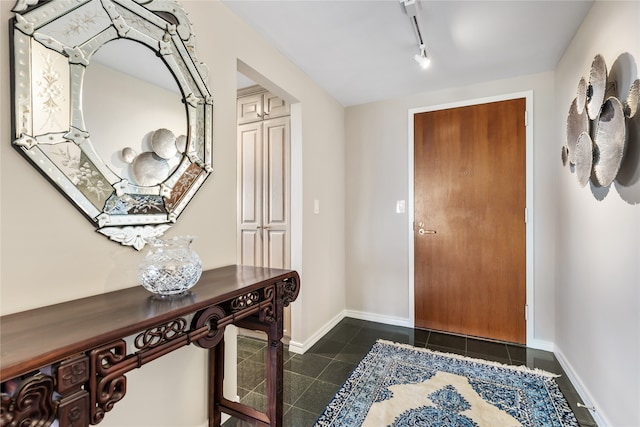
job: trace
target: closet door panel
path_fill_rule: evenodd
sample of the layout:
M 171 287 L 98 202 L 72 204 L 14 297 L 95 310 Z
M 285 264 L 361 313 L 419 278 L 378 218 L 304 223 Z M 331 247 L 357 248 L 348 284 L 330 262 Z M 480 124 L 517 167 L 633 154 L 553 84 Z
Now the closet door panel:
M 289 268 L 288 263 L 289 256 L 288 251 L 287 238 L 285 230 L 265 230 L 265 265 L 272 268 Z
M 257 95 L 249 96 L 238 99 L 237 106 L 237 123 L 241 124 L 259 121 L 263 120 L 263 97 L 262 93 Z
M 239 256 L 241 265 L 256 266 L 263 266 L 263 256 L 262 249 L 263 247 L 261 235 L 261 230 L 253 229 L 246 229 L 241 231 L 239 250 L 240 252 Z
M 290 107 L 288 103 L 280 97 L 270 93 L 265 93 L 263 96 L 263 106 L 265 115 L 264 118 L 267 119 L 275 118 L 290 115 Z
M 262 147 L 263 143 L 262 122 L 258 122 L 238 126 L 238 177 L 239 193 L 237 210 L 238 214 L 238 237 L 237 253 L 240 264 L 245 265 L 263 266 L 263 258 L 261 229 L 263 218 L 263 200 Z
M 239 160 L 238 169 L 241 192 L 239 211 L 240 215 L 240 223 L 242 227 L 251 226 L 255 228 L 261 224 L 262 196 L 262 126 L 260 122 L 239 127 Z
M 265 207 L 265 226 L 282 228 L 288 225 L 288 213 L 289 193 L 288 188 L 289 176 L 289 117 L 264 121 L 264 149 L 265 193 L 264 197 Z

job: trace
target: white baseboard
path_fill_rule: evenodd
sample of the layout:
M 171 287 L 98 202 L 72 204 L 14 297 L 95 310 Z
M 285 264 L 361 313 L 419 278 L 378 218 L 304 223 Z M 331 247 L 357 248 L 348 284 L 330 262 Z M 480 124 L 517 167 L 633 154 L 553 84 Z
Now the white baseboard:
M 409 327 L 409 320 L 405 318 L 401 318 L 351 310 L 345 310 L 341 312 L 328 322 L 312 336 L 302 343 L 292 340 L 289 343 L 289 351 L 299 354 L 303 354 L 311 348 L 319 340 L 342 320 L 346 317 L 350 317 L 358 319 L 398 326 Z
M 532 340 L 528 340 L 526 346 L 530 348 L 551 352 L 554 352 L 555 348 L 555 346 L 553 342 L 551 342 L 543 340 L 534 339 Z
M 302 343 L 295 341 L 292 339 L 289 343 L 289 351 L 295 353 L 299 354 L 303 354 L 307 351 L 318 341 L 327 333 L 341 321 L 345 316 L 345 311 L 342 311 L 327 323 L 313 335 Z
M 589 410 L 592 416 L 599 427 L 606 427 L 612 425 L 606 416 L 595 401 L 570 363 L 559 348 L 556 345 L 556 350 L 554 353 L 559 362 L 562 367 L 581 398 L 582 398 L 583 404 L 588 407 L 595 408 L 595 410 Z
M 410 319 L 406 318 L 382 315 L 374 313 L 365 312 L 354 310 L 344 310 L 333 318 L 312 336 L 303 342 L 299 342 L 291 340 L 289 343 L 289 351 L 300 354 L 304 354 L 308 350 L 343 319 L 347 317 L 391 325 L 412 328 Z M 535 339 L 527 342 L 527 347 L 545 351 L 554 352 L 555 348 L 554 343 L 548 341 Z
M 359 311 L 351 310 L 345 310 L 345 317 L 350 317 L 358 319 L 398 326 L 407 327 L 411 327 L 410 322 L 408 318 L 403 318 L 391 316 L 382 315 L 371 313 Z

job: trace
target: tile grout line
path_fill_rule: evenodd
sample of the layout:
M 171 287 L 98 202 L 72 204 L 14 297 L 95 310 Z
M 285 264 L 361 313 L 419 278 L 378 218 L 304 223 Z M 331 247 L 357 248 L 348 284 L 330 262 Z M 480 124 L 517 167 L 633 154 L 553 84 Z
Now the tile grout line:
M 510 364 L 514 365 L 513 360 L 510 353 L 508 345 L 505 344 L 506 349 Z
M 336 358 L 341 352 L 345 348 L 350 344 L 351 344 L 357 334 L 361 332 L 363 326 L 359 326 L 357 330 L 352 334 L 350 338 L 343 346 L 341 350 L 337 352 L 331 357 L 327 357 L 319 355 L 317 356 L 322 357 L 329 359 L 329 363 L 314 377 L 312 382 L 309 385 L 298 397 L 292 404 L 291 407 L 295 407 L 300 410 L 307 412 L 314 415 L 314 416 L 319 417 L 323 411 L 318 414 L 297 406 L 296 405 L 303 395 L 313 386 L 316 381 L 323 381 L 319 379 L 322 374 L 328 369 L 332 362 L 336 361 L 340 362 L 342 361 Z M 342 387 L 339 384 L 338 388 Z M 330 399 L 327 404 L 332 400 Z
M 300 393 L 299 394 L 297 398 L 291 403 L 291 407 L 296 407 L 296 408 L 301 410 L 305 410 L 306 409 L 298 407 L 297 408 L 296 404 L 301 398 L 311 387 L 315 382 L 317 379 L 318 378 L 314 378 L 306 388 Z M 311 411 L 306 411 L 309 412 Z

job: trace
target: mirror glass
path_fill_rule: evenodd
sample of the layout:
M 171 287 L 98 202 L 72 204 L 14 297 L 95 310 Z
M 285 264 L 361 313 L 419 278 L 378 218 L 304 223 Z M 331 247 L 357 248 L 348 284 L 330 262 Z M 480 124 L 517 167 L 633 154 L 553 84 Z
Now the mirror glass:
M 187 116 L 178 84 L 168 68 L 152 50 L 143 44 L 127 39 L 116 39 L 105 44 L 92 57 L 91 66 L 86 68 L 83 87 L 83 113 L 86 127 L 91 130 L 91 140 L 99 156 L 116 175 L 138 185 L 155 185 L 165 180 L 177 167 L 184 153 L 168 149 L 172 141 L 170 135 L 165 144 L 165 152 L 157 162 L 157 169 L 162 171 L 163 179 L 157 182 L 137 181 L 133 172 L 133 160 L 137 165 L 146 157 L 150 157 L 149 165 L 152 169 L 156 162 L 152 155 L 136 158 L 143 153 L 154 152 L 151 142 L 155 130 L 167 129 L 174 135 L 173 139 L 187 134 Z M 119 126 L 112 125 L 119 122 Z
M 173 224 L 212 171 L 213 154 L 212 127 L 213 102 L 207 82 L 208 70 L 197 58 L 192 28 L 185 12 L 177 2 L 166 0 L 73 0 L 18 0 L 14 8 L 15 18 L 11 21 L 12 39 L 12 94 L 13 106 L 12 140 L 15 148 L 94 224 L 99 232 L 119 243 L 141 249 L 148 239 L 161 235 Z

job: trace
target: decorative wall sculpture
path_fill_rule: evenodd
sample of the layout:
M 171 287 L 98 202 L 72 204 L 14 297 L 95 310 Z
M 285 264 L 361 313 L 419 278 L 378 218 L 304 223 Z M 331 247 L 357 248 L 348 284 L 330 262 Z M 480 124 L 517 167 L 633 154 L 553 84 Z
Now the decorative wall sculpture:
M 640 97 L 640 80 L 636 79 L 627 90 L 616 86 L 622 83 L 609 79 L 605 59 L 599 53 L 594 59 L 591 66 L 588 84 L 583 76 L 579 81 L 577 93 L 570 106 L 566 126 L 566 144 L 562 148 L 562 160 L 564 166 L 568 162 L 575 171 L 580 186 L 585 187 L 590 180 L 595 186 L 607 187 L 616 179 L 626 151 L 628 120 L 634 117 L 639 107 Z M 624 93 L 627 99 L 621 99 L 618 93 Z

